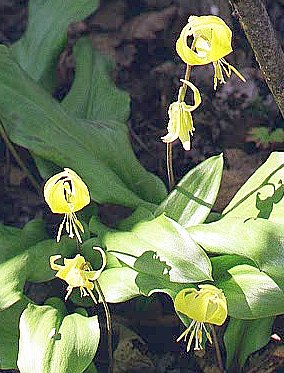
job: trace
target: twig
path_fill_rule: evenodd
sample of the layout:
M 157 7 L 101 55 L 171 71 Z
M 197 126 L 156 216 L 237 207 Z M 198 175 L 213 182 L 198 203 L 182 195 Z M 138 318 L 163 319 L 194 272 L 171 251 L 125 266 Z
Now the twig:
M 268 86 L 273 95 L 283 117 L 284 117 L 284 78 L 283 74 L 284 68 L 284 55 L 279 41 L 276 36 L 272 23 L 265 7 L 261 0 L 229 0 L 236 13 L 238 19 L 252 48 Z
M 29 170 L 22 160 L 19 156 L 14 146 L 8 137 L 5 131 L 3 124 L 0 121 L 0 134 L 2 137 L 7 147 L 17 163 L 24 173 L 27 178 L 28 176 L 28 178 L 35 189 L 39 194 L 40 195 L 42 195 L 42 190 L 39 184 L 30 172 Z

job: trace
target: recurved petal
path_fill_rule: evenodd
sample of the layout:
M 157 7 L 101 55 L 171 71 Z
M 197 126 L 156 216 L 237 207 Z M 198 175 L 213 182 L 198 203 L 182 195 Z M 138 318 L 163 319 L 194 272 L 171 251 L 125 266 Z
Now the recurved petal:
M 201 96 L 199 91 L 197 87 L 192 83 L 187 80 L 181 79 L 179 80 L 184 83 L 188 86 L 188 87 L 192 89 L 194 96 L 194 104 L 192 105 L 190 105 L 183 103 L 182 104 L 184 110 L 191 111 L 195 110 L 201 103 Z
M 55 256 L 51 256 L 50 259 L 50 265 L 51 269 L 58 271 L 59 270 L 64 267 L 55 263 L 57 260 L 61 258 L 61 255 L 53 255 Z
M 199 54 L 200 53 L 194 51 L 189 47 L 187 43 L 187 39 L 181 37 L 177 40 L 176 45 L 176 50 L 181 59 L 186 63 L 192 66 L 197 65 L 204 65 L 209 63 L 212 62 L 208 56 L 208 54 L 204 55 L 203 51 Z

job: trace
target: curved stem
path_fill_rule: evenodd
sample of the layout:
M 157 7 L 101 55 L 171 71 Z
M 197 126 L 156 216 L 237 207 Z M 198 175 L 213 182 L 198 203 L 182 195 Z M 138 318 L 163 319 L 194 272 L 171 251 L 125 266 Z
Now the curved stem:
M 218 341 L 217 336 L 215 329 L 216 328 L 212 325 L 211 324 L 212 337 L 216 353 L 216 356 L 218 364 L 219 369 L 221 373 L 225 372 L 224 371 L 224 367 L 223 366 L 221 354 Z
M 167 143 L 167 171 L 169 187 L 169 191 L 171 191 L 173 188 L 175 184 L 173 169 L 172 152 L 172 143 Z
M 111 373 L 113 372 L 113 361 L 112 342 L 112 328 L 110 311 L 109 309 L 103 293 L 98 281 L 95 281 L 95 287 L 102 301 L 105 312 L 106 318 L 106 322 L 108 338 L 108 349 L 109 361 L 109 365 L 108 372 Z
M 19 156 L 15 148 L 12 143 L 8 137 L 4 128 L 3 124 L 0 121 L 0 134 L 2 137 L 7 147 L 17 163 L 24 173 L 29 179 L 31 183 L 35 189 L 39 194 L 40 195 L 42 195 L 42 191 L 40 186 L 27 167 Z

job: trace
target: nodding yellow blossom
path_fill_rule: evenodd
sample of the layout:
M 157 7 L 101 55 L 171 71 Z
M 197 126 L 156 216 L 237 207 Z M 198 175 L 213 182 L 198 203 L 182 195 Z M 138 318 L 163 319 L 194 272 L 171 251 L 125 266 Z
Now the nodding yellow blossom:
M 191 144 L 190 137 L 195 129 L 193 125 L 193 121 L 191 113 L 194 110 L 200 105 L 201 101 L 201 97 L 198 89 L 191 82 L 181 79 L 182 82 L 186 84 L 192 89 L 194 96 L 194 105 L 189 105 L 184 102 L 183 86 L 180 88 L 179 95 L 180 100 L 171 104 L 168 111 L 169 116 L 169 120 L 167 130 L 168 130 L 168 134 L 162 137 L 162 141 L 166 143 L 170 143 L 179 138 L 182 143 L 185 150 L 190 150 Z
M 224 59 L 225 56 L 232 52 L 231 40 L 232 38 L 232 33 L 230 29 L 222 19 L 216 16 L 190 16 L 188 20 L 188 24 L 184 27 L 176 44 L 176 51 L 184 62 L 190 65 L 203 65 L 213 63 L 215 72 L 214 75 L 214 90 L 217 86 L 218 80 L 222 83 L 225 83 L 223 71 L 227 77 L 231 76 L 232 70 L 243 82 L 246 79 L 231 65 Z M 188 38 L 192 36 L 192 42 L 190 48 L 188 45 Z
M 61 255 L 55 255 L 50 257 L 50 265 L 52 269 L 58 271 L 55 276 L 62 279 L 68 283 L 67 292 L 65 299 L 66 301 L 74 288 L 78 287 L 80 288 L 81 296 L 91 295 L 93 300 L 96 302 L 92 292 L 94 285 L 93 281 L 97 280 L 105 267 L 106 263 L 106 256 L 103 250 L 99 247 L 93 247 L 93 249 L 99 251 L 102 257 L 102 264 L 99 270 L 93 271 L 90 266 L 90 264 L 86 261 L 84 257 L 78 254 L 72 259 L 66 259 L 65 257 L 63 261 L 64 265 L 61 265 L 54 263 L 61 258 Z
M 64 171 L 53 176 L 47 181 L 44 187 L 44 198 L 51 209 L 53 213 L 65 214 L 62 222 L 59 227 L 57 237 L 57 242 L 59 242 L 64 225 L 70 238 L 73 238 L 75 234 L 79 241 L 82 242 L 79 231 L 84 232 L 84 228 L 76 216 L 75 212 L 80 210 L 90 203 L 90 197 L 88 189 L 86 185 L 78 175 L 72 170 L 68 168 L 64 168 Z
M 184 289 L 179 292 L 176 297 L 174 303 L 175 310 L 185 315 L 192 320 L 191 324 L 189 326 L 180 336 L 176 341 L 180 341 L 183 337 L 185 342 L 189 333 L 190 335 L 187 346 L 187 352 L 189 351 L 193 340 L 195 337 L 195 345 L 194 349 L 198 350 L 202 349 L 202 337 L 204 332 L 210 343 L 212 343 L 211 337 L 205 325 L 206 324 L 222 325 L 225 321 L 227 317 L 227 304 L 225 296 L 221 290 L 212 285 L 199 285 L 200 291 L 193 288 Z

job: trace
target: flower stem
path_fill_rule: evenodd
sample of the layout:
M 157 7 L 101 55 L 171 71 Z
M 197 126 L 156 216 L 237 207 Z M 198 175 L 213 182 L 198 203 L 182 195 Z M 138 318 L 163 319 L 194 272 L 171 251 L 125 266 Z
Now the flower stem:
M 0 134 L 2 137 L 7 147 L 17 163 L 24 173 L 28 178 L 35 189 L 38 193 L 40 195 L 42 195 L 42 191 L 40 186 L 27 167 L 19 156 L 15 148 L 12 143 L 8 137 L 4 128 L 3 124 L 0 122 Z
M 173 167 L 172 147 L 172 143 L 167 143 L 167 171 L 169 187 L 170 192 L 173 188 L 175 184 L 174 174 Z M 185 96 L 187 90 L 187 86 L 184 82 L 179 92 L 178 101 L 182 101 Z M 189 80 L 191 71 L 191 65 L 186 64 L 186 70 L 184 80 Z
M 187 86 L 188 87 L 186 83 L 183 83 L 182 87 L 182 91 L 181 89 L 178 99 L 178 101 L 183 101 L 187 90 Z M 186 70 L 185 74 L 184 79 L 185 80 L 189 81 L 191 72 L 191 65 L 186 64 L 188 65 L 186 65 Z M 180 97 L 182 94 L 182 98 Z
M 214 346 L 215 348 L 217 361 L 220 372 L 222 373 L 224 372 L 224 368 L 223 366 L 221 354 L 218 341 L 217 335 L 215 329 L 216 328 L 212 325 L 211 324 L 211 328 L 213 340 Z
M 171 191 L 173 188 L 175 184 L 173 169 L 172 154 L 172 143 L 170 142 L 171 143 L 167 143 L 167 171 L 169 187 L 169 191 Z
M 112 373 L 113 371 L 113 360 L 112 341 L 112 327 L 110 311 L 109 309 L 103 293 L 98 281 L 95 281 L 95 287 L 101 299 L 105 312 L 106 318 L 106 322 L 108 338 L 108 346 L 109 364 L 108 373 Z

